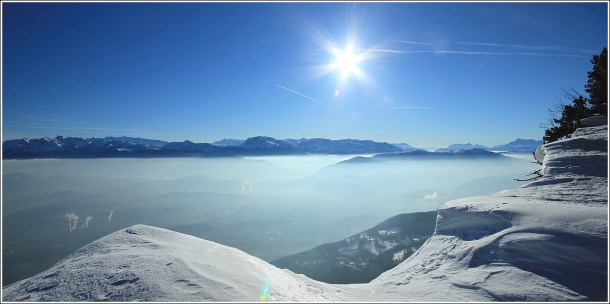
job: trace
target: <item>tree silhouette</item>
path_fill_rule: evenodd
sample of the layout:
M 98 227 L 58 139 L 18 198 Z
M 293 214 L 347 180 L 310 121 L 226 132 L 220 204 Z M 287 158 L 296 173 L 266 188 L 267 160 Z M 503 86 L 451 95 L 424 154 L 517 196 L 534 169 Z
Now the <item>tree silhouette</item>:
M 606 115 L 607 111 L 607 103 L 608 99 L 607 92 L 607 85 L 608 81 L 607 74 L 607 49 L 605 46 L 600 55 L 594 55 L 591 61 L 593 65 L 593 69 L 588 72 L 588 81 L 585 87 L 586 92 L 589 93 L 589 101 L 591 105 L 591 109 L 594 114 Z
M 588 99 L 578 93 L 564 93 L 564 97 L 571 99 L 572 103 L 571 105 L 561 104 L 556 106 L 555 110 L 548 109 L 553 116 L 547 125 L 544 125 L 549 128 L 545 130 L 545 134 L 543 138 L 544 142 L 547 143 L 555 141 L 559 139 L 569 137 L 577 128 L 582 127 L 580 119 L 590 116 L 592 112 L 588 103 Z M 561 112 L 561 117 L 555 117 L 555 116 L 557 112 Z
M 577 128 L 582 127 L 580 120 L 593 115 L 602 115 L 607 117 L 607 49 L 605 46 L 600 55 L 594 55 L 591 61 L 593 65 L 592 70 L 588 72 L 588 81 L 585 87 L 586 92 L 589 93 L 589 99 L 574 91 L 570 93 L 564 91 L 564 96 L 573 102 L 567 105 L 561 103 L 553 109 L 549 109 L 551 116 L 547 124 L 541 124 L 541 127 L 547 128 L 544 135 L 543 139 L 546 144 L 563 138 L 568 138 Z M 558 111 L 561 111 L 561 116 L 557 117 Z

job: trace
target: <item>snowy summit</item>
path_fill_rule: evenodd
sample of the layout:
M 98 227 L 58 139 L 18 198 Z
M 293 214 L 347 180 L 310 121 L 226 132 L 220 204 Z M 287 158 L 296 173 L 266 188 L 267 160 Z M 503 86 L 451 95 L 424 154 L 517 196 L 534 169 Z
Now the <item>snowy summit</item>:
M 137 225 L 112 233 L 85 246 L 42 273 L 3 288 L 2 301 L 300 301 L 511 301 L 571 301 L 575 300 L 604 301 L 608 300 L 608 238 L 607 125 L 579 129 L 568 139 L 546 144 L 539 149 L 538 155 L 543 161 L 543 177 L 516 190 L 503 191 L 492 196 L 465 198 L 448 202 L 439 207 L 435 233 L 417 252 L 400 264 L 367 284 L 338 285 L 322 283 L 271 265 L 239 250 L 190 236 L 155 227 Z

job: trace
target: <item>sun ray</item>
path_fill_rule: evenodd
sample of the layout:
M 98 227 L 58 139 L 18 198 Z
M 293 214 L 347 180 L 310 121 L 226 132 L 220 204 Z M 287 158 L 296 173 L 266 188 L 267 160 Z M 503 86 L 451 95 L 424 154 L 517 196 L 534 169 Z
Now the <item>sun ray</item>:
M 396 41 L 396 34 L 366 46 L 362 45 L 365 41 L 360 40 L 361 32 L 365 30 L 362 26 L 365 12 L 358 10 L 355 5 L 347 10 L 344 38 L 337 37 L 331 38 L 331 29 L 321 26 L 315 20 L 298 11 L 291 12 L 290 17 L 283 20 L 286 25 L 301 35 L 308 41 L 314 45 L 304 59 L 313 61 L 299 69 L 291 71 L 291 78 L 299 77 L 299 83 L 304 86 L 331 75 L 336 76 L 336 86 L 325 95 L 335 101 L 328 104 L 329 108 L 346 97 L 348 92 L 359 86 L 372 104 L 384 103 L 379 100 L 387 99 L 387 92 L 374 79 L 374 75 L 370 75 L 366 66 L 370 66 L 370 62 L 389 55 L 400 54 L 392 46 Z

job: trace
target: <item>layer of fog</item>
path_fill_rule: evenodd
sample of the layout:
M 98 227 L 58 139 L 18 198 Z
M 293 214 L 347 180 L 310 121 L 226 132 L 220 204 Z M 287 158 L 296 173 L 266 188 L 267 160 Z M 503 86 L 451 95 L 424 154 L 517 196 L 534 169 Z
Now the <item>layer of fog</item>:
M 238 248 L 267 260 L 306 250 L 324 243 L 336 241 L 368 228 L 394 215 L 401 213 L 435 210 L 441 203 L 454 198 L 489 194 L 522 185 L 514 180 L 538 168 L 523 158 L 510 161 L 392 161 L 373 163 L 336 164 L 353 156 L 317 156 L 313 155 L 241 158 L 92 159 L 60 160 L 3 160 L 3 268 L 4 284 L 33 275 L 91 241 L 116 230 L 138 223 L 162 227 L 195 235 Z

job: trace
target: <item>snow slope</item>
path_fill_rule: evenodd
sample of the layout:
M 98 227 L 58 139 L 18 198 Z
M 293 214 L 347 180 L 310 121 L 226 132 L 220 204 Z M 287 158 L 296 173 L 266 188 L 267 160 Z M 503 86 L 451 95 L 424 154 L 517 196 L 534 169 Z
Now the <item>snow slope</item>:
M 448 202 L 439 207 L 435 234 L 411 257 L 395 268 L 386 272 L 371 283 L 386 293 L 390 292 L 402 299 L 417 300 L 432 300 L 485 301 L 489 300 L 538 301 L 607 300 L 608 238 L 607 126 L 578 129 L 572 138 L 544 145 L 543 177 L 516 190 L 504 191 L 491 196 L 460 199 Z
M 337 290 L 302 276 L 275 267 L 257 258 L 233 248 L 168 230 L 144 225 L 135 225 L 99 239 L 80 249 L 51 268 L 29 279 L 21 281 L 4 288 L 3 301 L 213 301 L 258 301 L 268 287 L 267 297 L 277 300 L 298 301 L 339 301 L 344 299 Z
M 138 225 L 112 233 L 82 248 L 43 273 L 3 288 L 2 300 L 7 301 L 325 301 L 488 301 L 492 300 L 531 301 L 607 300 L 608 238 L 607 126 L 580 129 L 569 139 L 544 145 L 539 154 L 544 162 L 542 178 L 515 190 L 504 191 L 491 196 L 460 199 L 448 202 L 439 207 L 435 234 L 415 253 L 401 264 L 367 284 L 337 285 L 321 283 L 276 267 L 236 249 L 160 228 Z

